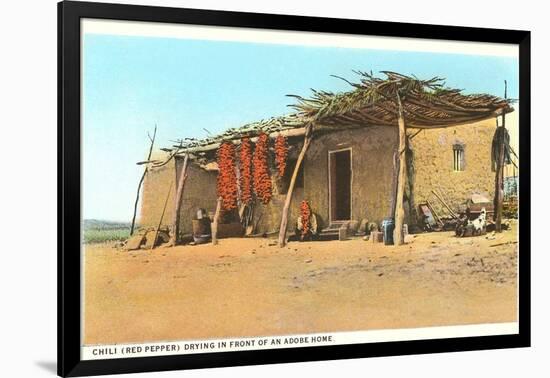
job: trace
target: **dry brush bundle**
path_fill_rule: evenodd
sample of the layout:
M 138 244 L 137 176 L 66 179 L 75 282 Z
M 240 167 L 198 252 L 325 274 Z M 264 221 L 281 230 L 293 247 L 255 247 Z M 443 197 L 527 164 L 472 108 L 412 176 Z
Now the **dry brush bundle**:
M 240 163 L 240 186 L 241 200 L 243 204 L 249 204 L 252 200 L 252 179 L 253 181 L 252 172 L 252 148 L 250 140 L 247 136 L 241 139 L 239 155 Z
M 311 208 L 307 200 L 303 200 L 300 205 L 300 211 L 302 227 L 302 235 L 306 235 L 309 231 L 310 230 L 310 226 Z
M 230 142 L 223 142 L 218 150 L 217 160 L 219 169 L 217 181 L 217 188 L 218 196 L 222 198 L 222 208 L 225 210 L 231 210 L 237 208 L 237 198 L 238 194 L 237 181 L 235 169 L 235 146 Z
M 278 171 L 279 177 L 283 177 L 285 172 L 287 162 L 288 148 L 287 138 L 282 135 L 278 135 L 275 141 L 275 160 Z
M 255 194 L 263 204 L 268 204 L 272 196 L 272 184 L 269 170 L 267 157 L 268 157 L 268 138 L 267 134 L 263 133 L 258 136 L 253 157 L 253 165 L 254 169 L 253 174 L 253 181 Z

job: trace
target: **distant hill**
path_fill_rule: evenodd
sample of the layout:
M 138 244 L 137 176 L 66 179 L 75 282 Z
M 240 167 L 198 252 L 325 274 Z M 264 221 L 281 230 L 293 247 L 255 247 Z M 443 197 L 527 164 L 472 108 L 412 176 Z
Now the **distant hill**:
M 128 229 L 132 226 L 130 222 L 118 222 L 101 220 L 93 219 L 87 219 L 83 220 L 83 230 L 109 230 L 124 229 Z

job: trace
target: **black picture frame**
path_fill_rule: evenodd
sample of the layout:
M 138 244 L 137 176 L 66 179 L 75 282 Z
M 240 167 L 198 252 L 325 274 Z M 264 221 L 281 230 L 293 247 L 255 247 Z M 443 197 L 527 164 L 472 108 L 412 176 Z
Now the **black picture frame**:
M 58 375 L 63 376 L 75 376 L 190 369 L 213 367 L 340 359 L 522 347 L 530 346 L 530 144 L 530 31 L 524 31 L 354 20 L 175 8 L 63 1 L 58 4 Z M 289 349 L 242 351 L 170 356 L 84 361 L 80 359 L 80 285 L 81 281 L 80 264 L 81 207 L 80 166 L 81 141 L 80 116 L 80 22 L 81 18 L 87 18 L 209 25 L 250 28 L 400 37 L 516 44 L 519 48 L 520 136 L 520 149 L 525 152 L 520 161 L 522 180 L 520 189 L 521 205 L 520 211 L 519 294 L 519 333 L 515 335 L 488 336 L 313 347 Z

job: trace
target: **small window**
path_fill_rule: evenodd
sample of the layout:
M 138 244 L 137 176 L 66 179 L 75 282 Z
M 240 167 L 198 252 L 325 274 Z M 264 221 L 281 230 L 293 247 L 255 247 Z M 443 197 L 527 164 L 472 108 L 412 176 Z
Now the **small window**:
M 460 144 L 457 144 L 453 145 L 453 169 L 455 172 L 458 171 L 464 171 L 465 165 L 465 161 L 464 146 Z

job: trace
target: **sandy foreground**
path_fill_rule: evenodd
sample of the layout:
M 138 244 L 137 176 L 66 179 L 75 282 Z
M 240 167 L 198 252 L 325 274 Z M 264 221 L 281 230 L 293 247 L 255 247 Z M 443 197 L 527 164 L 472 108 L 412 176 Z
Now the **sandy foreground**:
M 386 246 L 361 240 L 323 242 L 291 243 L 283 249 L 278 248 L 273 239 L 222 239 L 219 245 L 180 246 L 128 252 L 112 247 L 112 243 L 85 246 L 85 295 L 84 344 L 95 344 L 277 335 L 300 333 L 327 332 L 503 322 L 517 321 L 517 229 L 515 225 L 509 230 L 490 240 L 484 236 L 469 238 L 455 238 L 452 232 L 419 234 L 411 244 L 400 246 Z

